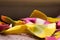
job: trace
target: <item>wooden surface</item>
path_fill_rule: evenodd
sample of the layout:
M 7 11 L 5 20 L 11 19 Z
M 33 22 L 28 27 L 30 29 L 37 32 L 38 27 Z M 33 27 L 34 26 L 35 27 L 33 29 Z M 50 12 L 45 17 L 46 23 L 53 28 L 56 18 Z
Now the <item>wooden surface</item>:
M 18 35 L 9 35 L 3 36 L 5 35 L 0 35 L 0 40 L 35 40 L 35 39 L 30 37 Z
M 21 35 L 0 35 L 0 40 L 41 40 L 38 38 L 34 37 L 30 35 L 26 35 L 25 34 Z

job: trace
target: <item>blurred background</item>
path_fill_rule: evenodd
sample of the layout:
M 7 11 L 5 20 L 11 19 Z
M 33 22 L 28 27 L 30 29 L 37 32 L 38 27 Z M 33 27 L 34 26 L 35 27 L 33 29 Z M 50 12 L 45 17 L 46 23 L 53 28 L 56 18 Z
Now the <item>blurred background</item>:
M 23 17 L 28 17 L 32 12 L 32 11 L 36 9 L 41 11 L 45 13 L 47 15 L 52 17 L 56 17 L 56 16 L 60 15 L 60 0 L 0 0 L 0 15 L 5 15 L 10 17 L 14 19 L 17 19 Z

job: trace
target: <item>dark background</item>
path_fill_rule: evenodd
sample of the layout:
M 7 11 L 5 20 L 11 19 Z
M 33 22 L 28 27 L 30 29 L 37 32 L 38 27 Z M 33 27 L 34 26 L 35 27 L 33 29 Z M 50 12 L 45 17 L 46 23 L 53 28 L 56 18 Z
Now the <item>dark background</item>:
M 31 14 L 34 9 L 37 9 L 43 12 L 47 15 L 52 17 L 56 17 L 56 16 L 60 15 L 60 1 L 58 0 L 48 0 L 50 1 L 46 0 L 41 0 L 43 1 L 39 0 L 41 1 L 37 0 L 0 0 L 0 15 L 5 15 L 11 17 L 11 18 L 16 19 L 23 17 L 27 17 Z

